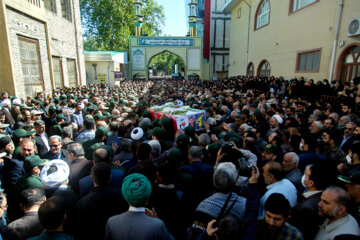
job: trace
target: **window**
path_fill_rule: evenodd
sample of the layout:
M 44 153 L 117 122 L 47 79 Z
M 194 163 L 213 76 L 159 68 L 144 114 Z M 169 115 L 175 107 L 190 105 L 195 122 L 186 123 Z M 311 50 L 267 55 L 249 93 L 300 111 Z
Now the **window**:
M 312 50 L 314 51 L 301 52 L 297 54 L 297 64 L 296 71 L 299 72 L 317 72 L 319 71 L 320 55 L 320 50 Z
M 71 14 L 70 1 L 68 0 L 61 0 L 61 4 L 62 16 L 68 20 L 71 21 Z
M 263 77 L 270 77 L 270 72 L 271 70 L 269 62 L 267 60 L 263 60 L 259 65 L 258 70 L 258 76 Z
M 44 5 L 45 3 L 45 7 L 46 9 L 55 13 L 57 13 L 56 6 L 56 0 L 45 0 Z
M 257 11 L 256 18 L 256 22 L 255 27 L 256 25 L 256 29 L 258 29 L 264 26 L 269 24 L 270 10 L 270 5 L 269 0 L 263 0 L 260 4 Z
M 297 11 L 315 2 L 320 1 L 318 0 L 291 0 L 290 3 L 290 11 L 293 12 Z
M 75 60 L 73 59 L 68 59 L 67 62 L 68 77 L 69 81 L 69 87 L 77 87 L 77 80 L 76 67 Z
M 347 82 L 354 79 L 356 77 L 360 77 L 360 46 L 356 46 L 351 48 L 347 51 L 347 53 L 342 64 L 342 80 L 343 82 Z
M 63 88 L 64 86 L 63 82 L 63 78 L 62 63 L 61 58 L 57 57 L 52 57 L 53 68 L 54 80 L 55 84 L 55 88 Z
M 18 40 L 20 54 L 20 58 L 23 75 L 24 82 L 26 95 L 30 96 L 34 96 L 38 92 L 43 92 L 44 88 L 41 70 L 41 66 L 39 52 L 39 46 L 38 41 L 22 37 L 19 37 Z
M 247 76 L 254 76 L 254 67 L 253 63 L 249 63 L 248 65 L 247 72 Z
M 240 9 L 239 7 L 238 12 L 237 18 L 240 19 L 241 17 L 241 7 Z

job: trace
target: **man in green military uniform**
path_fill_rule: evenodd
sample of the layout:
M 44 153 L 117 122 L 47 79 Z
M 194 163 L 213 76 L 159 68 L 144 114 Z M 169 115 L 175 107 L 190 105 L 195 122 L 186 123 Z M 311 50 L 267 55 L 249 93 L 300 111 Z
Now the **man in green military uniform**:
M 107 138 L 107 137 L 111 135 L 111 132 L 105 127 L 100 127 L 96 130 L 95 134 L 95 138 L 91 140 L 84 141 L 82 144 L 85 152 L 85 158 L 89 160 L 93 160 L 93 152 L 97 149 L 101 147 L 106 142 Z
M 27 132 L 27 131 L 21 128 L 22 129 L 18 129 L 13 132 L 13 139 L 15 147 L 15 149 L 13 153 L 13 159 L 21 158 L 19 155 L 20 155 L 21 149 L 20 145 L 24 138 L 31 138 L 31 136 L 37 131 L 31 131 Z M 20 159 L 22 160 L 24 159 Z
M 23 166 L 25 171 L 25 175 L 18 179 L 16 183 L 16 189 L 18 194 L 19 194 L 24 190 L 29 188 L 38 187 L 43 187 L 44 185 L 41 181 L 39 176 L 41 171 L 41 167 L 45 165 L 48 161 L 49 160 L 42 159 L 37 155 L 31 155 L 27 157 L 26 157 L 24 161 Z
M 48 132 L 49 137 L 53 136 L 54 135 L 62 136 L 62 132 L 61 123 L 65 121 L 66 119 L 64 115 L 62 114 L 58 114 L 56 118 L 56 124 L 54 124 L 49 130 L 49 134 Z

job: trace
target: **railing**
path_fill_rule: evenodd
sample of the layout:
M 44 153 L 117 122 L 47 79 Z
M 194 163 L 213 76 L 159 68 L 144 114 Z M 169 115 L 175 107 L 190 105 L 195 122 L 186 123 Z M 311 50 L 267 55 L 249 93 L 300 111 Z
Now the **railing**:
M 40 8 L 41 8 L 41 2 L 43 2 L 43 0 L 25 0 L 28 2 Z
M 325 102 L 326 104 L 327 102 L 333 104 L 338 104 L 340 100 L 339 97 L 326 95 L 321 95 L 321 100 Z

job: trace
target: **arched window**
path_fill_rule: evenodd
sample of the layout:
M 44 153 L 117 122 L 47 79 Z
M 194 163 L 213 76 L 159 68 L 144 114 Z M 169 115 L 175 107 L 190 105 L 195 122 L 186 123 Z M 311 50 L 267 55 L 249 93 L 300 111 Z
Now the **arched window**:
M 254 67 L 253 63 L 249 63 L 247 69 L 247 76 L 254 76 Z
M 342 71 L 341 78 L 343 82 L 346 82 L 360 76 L 360 46 L 354 46 L 348 50 L 344 58 L 342 65 Z
M 261 77 L 270 77 L 270 72 L 271 70 L 269 62 L 267 60 L 263 60 L 259 65 L 257 72 L 258 73 L 257 75 Z
M 269 0 L 263 0 L 262 3 L 261 1 L 257 10 L 256 19 L 256 25 L 255 23 L 256 29 L 258 29 L 264 26 L 269 24 L 270 12 L 270 5 Z

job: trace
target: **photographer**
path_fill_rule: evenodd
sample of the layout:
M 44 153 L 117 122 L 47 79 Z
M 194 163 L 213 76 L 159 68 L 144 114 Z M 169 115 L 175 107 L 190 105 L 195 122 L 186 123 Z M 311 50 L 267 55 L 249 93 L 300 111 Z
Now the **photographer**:
M 201 202 L 197 207 L 194 216 L 193 223 L 191 229 L 191 239 L 195 239 L 206 227 L 207 222 L 213 219 L 220 217 L 221 214 L 225 214 L 224 210 L 229 214 L 236 218 L 240 223 L 245 224 L 246 199 L 240 196 L 233 192 L 233 188 L 236 182 L 237 176 L 238 176 L 235 165 L 229 162 L 219 164 L 215 170 L 213 177 L 213 181 L 214 187 L 216 192 L 212 195 Z
M 239 172 L 239 174 L 236 185 L 240 186 L 244 186 L 251 175 L 252 167 L 257 165 L 257 159 L 256 155 L 251 152 L 247 150 L 242 149 L 240 145 L 241 141 L 238 141 L 238 145 L 235 144 L 235 139 L 231 138 L 229 142 L 219 141 L 221 144 L 221 148 L 218 153 L 216 163 L 216 165 L 222 162 L 233 162 Z
M 260 173 L 256 166 L 254 166 L 254 170 L 252 170 L 248 185 L 249 193 L 248 197 L 246 199 L 235 194 L 230 191 L 229 196 L 232 194 L 236 195 L 241 200 L 245 199 L 246 203 L 245 208 L 246 211 L 244 215 L 245 223 L 238 219 L 233 213 L 234 206 L 230 205 L 230 201 L 228 203 L 230 210 L 222 214 L 222 211 L 210 221 L 208 221 L 207 227 L 201 234 L 198 239 L 199 240 L 215 239 L 219 240 L 252 239 L 256 239 L 256 225 L 259 203 L 259 196 L 257 188 L 257 183 Z M 233 163 L 225 162 L 218 165 L 214 175 L 214 186 L 217 184 L 218 176 L 222 175 L 230 169 L 235 170 Z M 220 195 L 222 193 L 218 192 L 209 198 L 210 199 Z M 224 187 L 217 190 L 219 191 L 227 189 L 223 186 Z M 222 177 L 222 181 L 227 178 Z M 197 210 L 202 206 L 200 204 Z M 222 194 L 226 194 L 223 191 Z M 221 204 L 225 205 L 226 203 Z

